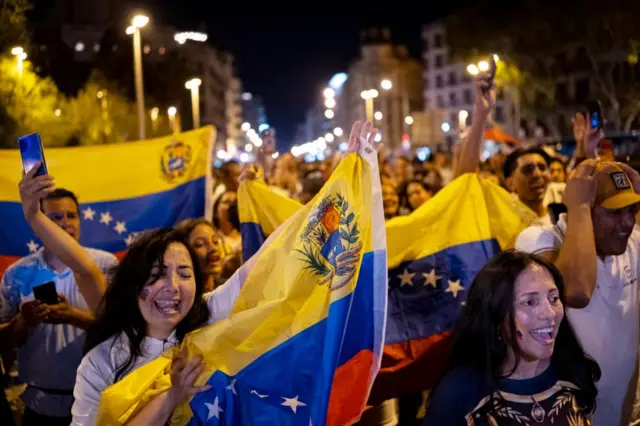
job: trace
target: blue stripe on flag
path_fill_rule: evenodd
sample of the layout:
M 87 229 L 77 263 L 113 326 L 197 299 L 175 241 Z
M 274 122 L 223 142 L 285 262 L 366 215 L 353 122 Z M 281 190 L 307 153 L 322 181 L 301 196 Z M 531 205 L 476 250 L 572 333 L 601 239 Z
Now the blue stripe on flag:
M 245 261 L 251 258 L 254 254 L 258 252 L 260 248 L 266 239 L 266 237 L 262 229 L 258 223 L 250 222 L 244 222 L 240 224 L 240 231 L 241 231 L 243 258 Z

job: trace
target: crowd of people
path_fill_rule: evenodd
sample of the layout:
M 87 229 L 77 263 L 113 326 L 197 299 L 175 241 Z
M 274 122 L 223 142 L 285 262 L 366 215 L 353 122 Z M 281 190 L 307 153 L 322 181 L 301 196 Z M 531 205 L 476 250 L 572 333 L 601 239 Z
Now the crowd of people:
M 573 119 L 577 150 L 569 160 L 539 146 L 506 149 L 480 162 L 482 136 L 495 101 L 495 91 L 482 74 L 477 80 L 472 124 L 451 153 L 437 152 L 425 161 L 405 156 L 379 154 L 384 215 L 387 221 L 429 206 L 427 201 L 458 176 L 471 172 L 503 188 L 538 217 L 518 238 L 514 249 L 499 253 L 475 277 L 455 329 L 448 370 L 422 406 L 391 400 L 366 411 L 359 425 L 509 425 L 513 424 L 627 426 L 639 415 L 633 412 L 637 385 L 640 316 L 638 286 L 640 234 L 635 222 L 640 200 L 640 175 L 628 165 L 598 155 L 598 146 L 604 137 L 603 129 L 592 129 L 587 115 L 578 112 Z M 19 381 L 27 387 L 20 397 L 25 407 L 17 419 L 13 419 L 6 401 L 0 398 L 1 424 L 93 426 L 103 390 L 182 340 L 188 332 L 228 317 L 237 294 L 224 283 L 243 263 L 237 192 L 242 180 L 263 178 L 274 191 L 305 204 L 312 200 L 340 161 L 338 157 L 307 164 L 286 153 L 273 161 L 268 155 L 249 168 L 231 160 L 216 170 L 212 217 L 189 219 L 175 226 L 143 233 L 130 247 L 120 263 L 112 254 L 80 246 L 79 203 L 73 192 L 55 187 L 53 176 L 35 176 L 36 167 L 22 177 L 19 187 L 25 219 L 43 243 L 43 248 L 11 265 L 0 282 L 0 350 L 3 354 L 3 386 L 14 380 L 7 375 L 17 366 Z M 193 384 L 204 367 L 200 358 L 188 359 L 181 353 L 171 366 L 171 389 L 156 396 L 127 425 L 164 425 L 177 405 L 206 388 Z M 34 299 L 33 286 L 54 281 L 59 303 L 50 304 Z M 376 133 L 371 123 L 355 124 L 347 153 L 357 152 L 360 139 Z

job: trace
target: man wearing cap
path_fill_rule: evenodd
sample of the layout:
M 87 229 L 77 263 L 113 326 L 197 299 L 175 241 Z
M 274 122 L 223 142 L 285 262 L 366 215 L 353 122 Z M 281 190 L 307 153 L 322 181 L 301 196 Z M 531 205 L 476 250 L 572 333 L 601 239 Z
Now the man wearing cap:
M 637 279 L 639 275 L 640 231 L 635 229 L 635 217 L 640 201 L 640 176 L 626 164 L 588 160 L 580 164 L 568 181 L 564 199 L 568 213 L 561 215 L 557 225 L 527 228 L 517 239 L 516 249 L 538 254 L 555 263 L 564 278 L 567 315 L 586 353 L 597 361 L 602 371 L 602 377 L 597 383 L 598 391 L 597 406 L 593 421 L 594 425 L 628 425 L 636 387 L 637 376 L 640 318 L 638 306 L 639 296 Z

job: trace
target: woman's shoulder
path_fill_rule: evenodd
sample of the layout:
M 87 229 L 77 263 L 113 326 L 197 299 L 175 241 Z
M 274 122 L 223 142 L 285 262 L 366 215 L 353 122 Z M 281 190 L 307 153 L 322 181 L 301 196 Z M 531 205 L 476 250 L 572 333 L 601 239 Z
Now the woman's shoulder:
M 125 360 L 128 355 L 128 347 L 126 344 L 123 332 L 109 338 L 88 351 L 83 358 L 79 371 L 84 371 L 93 370 L 98 374 L 102 376 L 111 376 L 111 381 L 115 375 L 115 367 L 117 363 L 116 359 L 124 358 Z
M 450 394 L 467 393 L 474 392 L 483 387 L 481 374 L 477 370 L 470 366 L 460 366 L 451 370 L 445 374 L 435 389 Z

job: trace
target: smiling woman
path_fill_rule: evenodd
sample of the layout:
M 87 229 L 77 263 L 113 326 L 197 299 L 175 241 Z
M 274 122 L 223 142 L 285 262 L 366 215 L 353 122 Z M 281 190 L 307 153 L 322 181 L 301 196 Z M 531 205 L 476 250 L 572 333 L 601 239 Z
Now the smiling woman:
M 564 313 L 562 276 L 552 264 L 536 256 L 513 251 L 506 251 L 499 254 L 480 271 L 472 284 L 466 305 L 456 327 L 449 371 L 437 387 L 429 402 L 425 425 L 452 426 L 508 425 L 513 421 L 559 426 L 586 425 L 595 407 L 596 390 L 595 383 L 601 376 L 598 364 L 584 353 Z

